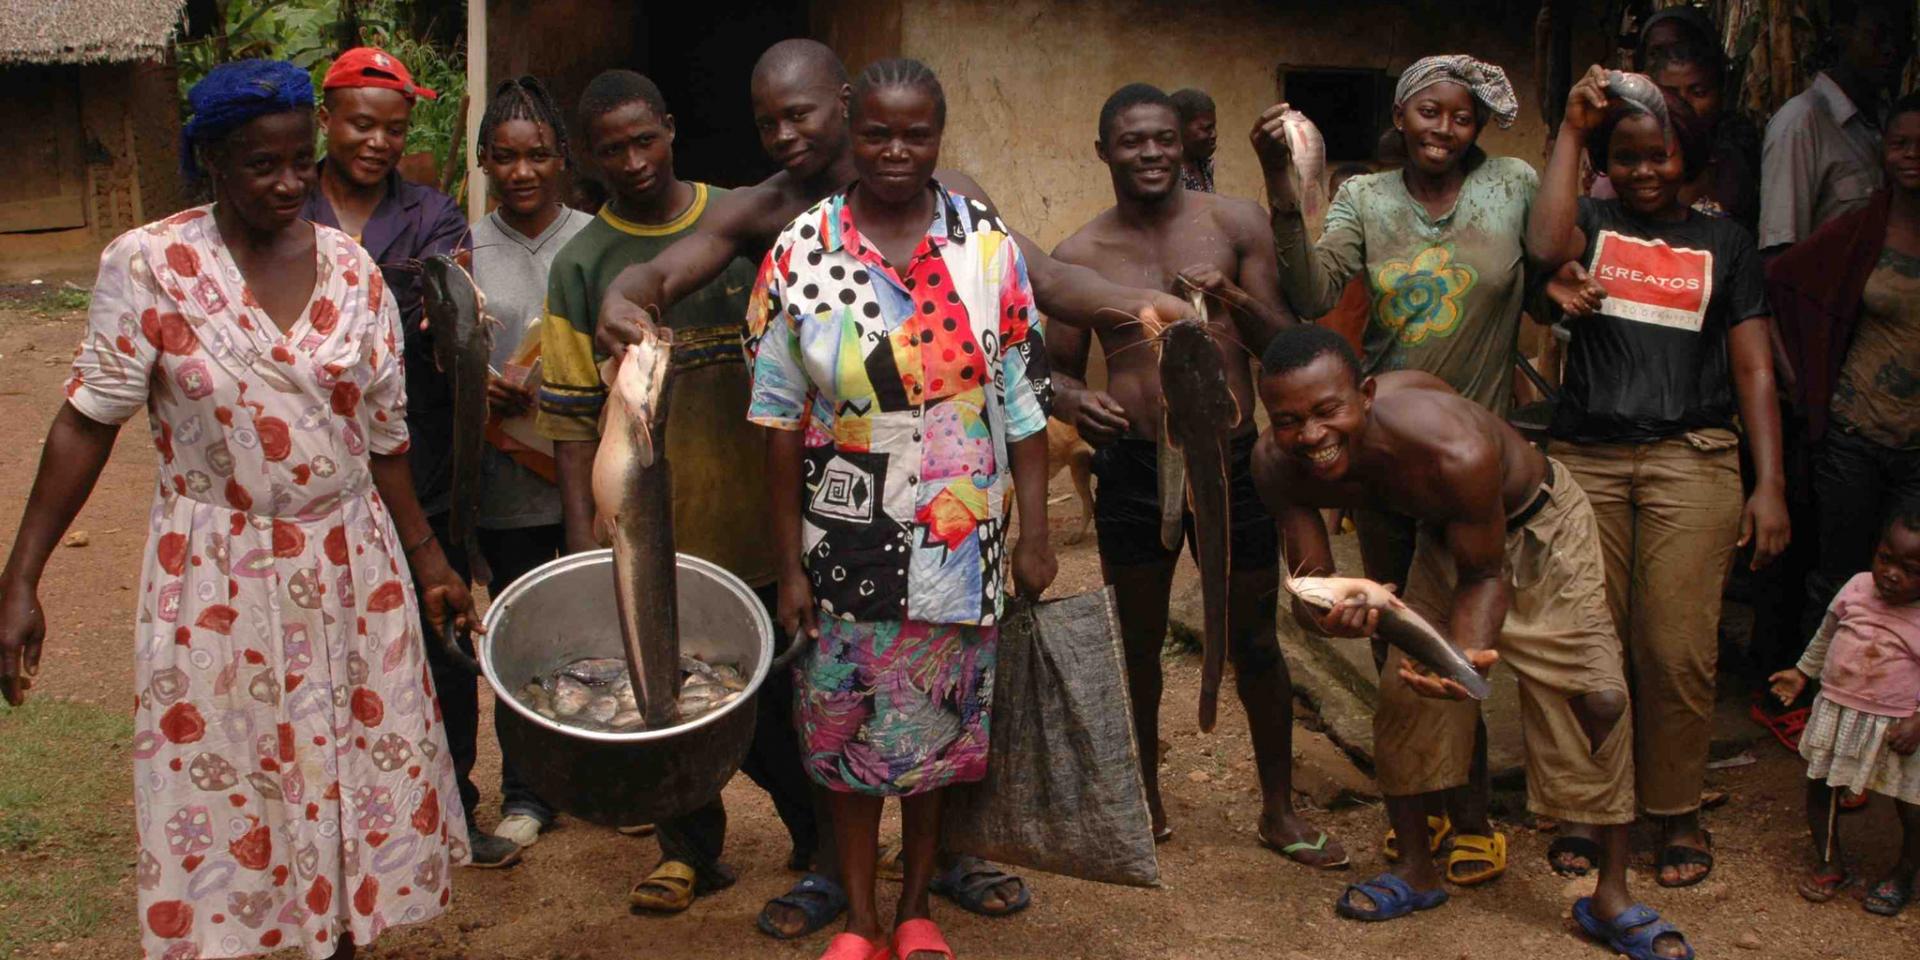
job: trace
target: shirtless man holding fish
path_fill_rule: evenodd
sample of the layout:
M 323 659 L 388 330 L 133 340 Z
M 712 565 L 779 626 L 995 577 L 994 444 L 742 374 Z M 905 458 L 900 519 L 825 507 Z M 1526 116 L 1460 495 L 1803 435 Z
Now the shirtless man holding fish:
M 1273 245 L 1263 210 L 1250 202 L 1187 190 L 1181 185 L 1182 143 L 1179 115 L 1168 95 L 1146 84 L 1131 84 L 1113 94 L 1102 109 L 1095 151 L 1109 170 L 1117 201 L 1055 250 L 1057 260 L 1091 266 L 1112 282 L 1149 289 L 1204 290 L 1227 384 L 1242 414 L 1230 441 L 1229 516 L 1188 518 L 1188 536 L 1198 535 L 1195 551 L 1208 548 L 1209 523 L 1224 529 L 1230 521 L 1227 632 L 1240 697 L 1248 714 L 1264 799 L 1258 833 L 1262 843 L 1312 867 L 1338 867 L 1348 862 L 1342 846 L 1293 812 L 1291 797 L 1291 688 L 1288 670 L 1275 639 L 1278 557 L 1277 528 L 1255 492 L 1247 465 L 1254 444 L 1252 359 L 1274 333 L 1294 321 L 1280 299 Z M 1163 399 L 1153 329 L 1143 323 L 1101 328 L 1097 335 L 1108 363 L 1108 389 L 1091 391 L 1084 382 L 1090 339 L 1085 331 L 1057 324 L 1047 331 L 1056 395 L 1055 415 L 1074 424 L 1095 447 L 1096 525 L 1105 579 L 1115 590 L 1142 766 L 1157 839 L 1171 836 L 1158 784 L 1158 714 L 1162 689 L 1160 655 L 1167 629 L 1169 592 L 1179 551 L 1163 545 L 1156 444 L 1162 439 Z
M 1352 348 L 1331 330 L 1303 324 L 1277 333 L 1264 354 L 1260 394 L 1273 424 L 1253 454 L 1253 473 L 1261 495 L 1278 518 L 1295 576 L 1330 576 L 1335 567 L 1321 508 L 1389 507 L 1416 520 L 1420 526 L 1404 606 L 1362 589 L 1323 614 L 1297 603 L 1294 613 L 1306 628 L 1333 637 L 1371 637 L 1386 617 L 1408 608 L 1438 628 L 1483 673 L 1502 659 L 1518 673 L 1525 731 L 1529 809 L 1538 814 L 1597 828 L 1602 844 L 1597 890 L 1574 904 L 1574 916 L 1590 935 L 1639 960 L 1692 955 L 1683 936 L 1631 897 L 1627 888 L 1628 828 L 1635 815 L 1629 705 L 1622 648 L 1611 623 L 1596 521 L 1580 487 L 1501 418 L 1459 395 L 1433 375 L 1408 370 L 1363 378 Z M 1423 796 L 1467 782 L 1478 709 L 1460 684 L 1421 670 L 1395 649 L 1383 669 L 1375 728 L 1376 772 L 1403 855 L 1390 872 L 1348 887 L 1335 909 L 1353 920 L 1388 920 L 1440 906 L 1449 897 L 1429 849 Z

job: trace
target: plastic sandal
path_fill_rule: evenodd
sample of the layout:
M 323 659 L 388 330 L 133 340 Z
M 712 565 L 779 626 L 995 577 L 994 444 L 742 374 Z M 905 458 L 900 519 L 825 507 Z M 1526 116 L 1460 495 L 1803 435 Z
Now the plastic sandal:
M 1810 717 L 1810 708 L 1799 708 L 1771 716 L 1758 702 L 1750 708 L 1750 719 L 1769 731 L 1788 751 L 1797 753 L 1801 735 Z
M 1549 845 L 1546 855 L 1551 871 L 1563 878 L 1575 878 L 1587 876 L 1597 865 L 1603 850 L 1596 841 L 1585 837 L 1567 835 L 1558 837 Z M 1556 859 L 1563 854 L 1584 858 L 1590 866 L 1583 868 L 1563 867 Z
M 1655 944 L 1659 937 L 1670 934 L 1680 939 L 1684 953 L 1672 960 L 1693 960 L 1695 953 L 1693 947 L 1676 927 L 1660 918 L 1659 914 L 1642 904 L 1635 904 L 1623 911 L 1611 921 L 1602 921 L 1592 914 L 1592 898 L 1582 897 L 1575 901 L 1572 910 L 1574 918 L 1589 937 L 1604 943 L 1616 953 L 1634 960 L 1669 960 L 1657 951 Z
M 1451 897 L 1444 887 L 1422 893 L 1415 891 L 1404 881 L 1390 873 L 1383 873 L 1373 879 L 1355 884 L 1349 884 L 1335 904 L 1336 914 L 1346 918 L 1370 922 L 1376 922 L 1396 919 L 1418 911 L 1430 910 L 1447 902 Z M 1354 905 L 1349 901 L 1350 894 L 1357 891 L 1373 901 L 1373 908 L 1369 910 Z
M 912 919 L 899 924 L 895 931 L 891 949 L 894 960 L 905 960 L 916 953 L 933 953 L 954 960 L 954 954 L 938 927 L 933 921 L 926 919 Z
M 1904 881 L 1898 878 L 1889 878 L 1877 884 L 1869 891 L 1864 900 L 1864 908 L 1869 912 L 1881 916 L 1892 917 L 1898 915 L 1911 901 L 1913 894 L 1911 881 Z
M 1437 854 L 1448 839 L 1453 835 L 1453 825 L 1447 816 L 1427 816 L 1427 822 L 1429 827 L 1430 853 Z M 1389 827 L 1382 844 L 1382 855 L 1387 862 L 1397 862 L 1400 856 L 1396 832 Z
M 1701 882 L 1711 875 L 1714 865 L 1712 833 L 1703 829 L 1701 833 L 1707 843 L 1703 850 L 1673 843 L 1665 847 L 1658 858 L 1658 868 L 1698 865 L 1706 867 L 1705 871 L 1691 879 L 1675 883 L 1668 883 L 1663 880 L 1655 880 L 1660 886 L 1670 888 L 1688 887 Z
M 1842 865 L 1834 864 L 1813 870 L 1801 879 L 1796 888 L 1801 898 L 1814 903 L 1824 903 L 1833 899 L 1840 890 L 1850 885 L 1854 879 L 1850 872 Z
M 884 941 L 877 943 L 865 939 L 855 934 L 843 932 L 834 936 L 829 942 L 826 950 L 818 960 L 892 960 L 892 950 L 889 944 Z
M 935 877 L 930 886 L 931 892 L 946 898 L 970 912 L 986 917 L 1001 917 L 1020 912 L 1031 904 L 1031 890 L 1022 878 L 1005 872 L 977 857 L 962 856 L 957 858 L 951 868 Z M 985 902 L 991 889 L 1010 880 L 1020 882 L 1020 894 L 997 911 L 986 907 Z
M 1508 860 L 1508 841 L 1504 834 L 1495 832 L 1491 837 L 1461 833 L 1453 837 L 1451 850 L 1446 857 L 1445 871 L 1447 880 L 1459 886 L 1475 886 L 1498 878 L 1506 872 Z
M 1855 812 L 1866 808 L 1869 802 L 1869 795 L 1864 791 L 1856 791 L 1850 787 L 1842 791 L 1838 804 L 1839 811 L 1843 813 Z
M 829 924 L 847 909 L 848 898 L 843 888 L 833 880 L 820 874 L 808 873 L 785 894 L 768 901 L 767 907 L 777 905 L 800 911 L 806 917 L 806 925 L 798 931 L 790 934 L 781 932 L 773 923 L 764 908 L 756 919 L 756 925 L 764 933 L 778 940 L 796 939 L 809 936 Z
M 696 872 L 689 864 L 670 860 L 662 863 L 630 891 L 629 900 L 632 907 L 650 912 L 671 914 L 685 911 L 695 900 Z
M 1330 870 L 1347 868 L 1351 860 L 1343 854 L 1337 861 L 1314 862 L 1306 859 L 1301 855 L 1316 853 L 1325 853 L 1331 837 L 1323 831 L 1319 831 L 1313 841 L 1300 841 L 1282 845 L 1268 838 L 1264 832 L 1259 832 L 1258 837 L 1262 846 L 1281 854 L 1294 862 L 1317 869 Z

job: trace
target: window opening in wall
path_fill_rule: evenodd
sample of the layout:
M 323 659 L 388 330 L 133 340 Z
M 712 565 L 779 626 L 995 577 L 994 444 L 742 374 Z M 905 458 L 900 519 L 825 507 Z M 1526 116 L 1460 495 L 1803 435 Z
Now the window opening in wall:
M 1366 68 L 1296 67 L 1283 64 L 1275 71 L 1278 97 L 1311 119 L 1324 136 L 1328 162 L 1373 161 L 1380 137 L 1390 125 L 1392 78 L 1384 71 Z

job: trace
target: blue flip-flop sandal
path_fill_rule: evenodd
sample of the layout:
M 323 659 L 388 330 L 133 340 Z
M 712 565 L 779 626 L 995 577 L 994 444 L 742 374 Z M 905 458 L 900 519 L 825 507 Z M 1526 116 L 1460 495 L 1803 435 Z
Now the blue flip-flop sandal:
M 1684 934 L 1649 907 L 1636 903 L 1623 911 L 1611 921 L 1602 921 L 1593 914 L 1591 898 L 1583 897 L 1575 901 L 1572 910 L 1574 918 L 1589 937 L 1604 943 L 1616 953 L 1634 960 L 1670 960 L 1657 950 L 1654 942 L 1663 935 L 1672 935 L 1680 939 L 1684 953 L 1672 960 L 1693 960 L 1696 953 Z
M 1032 891 L 1022 878 L 1005 872 L 977 857 L 964 855 L 957 858 L 948 870 L 939 874 L 930 882 L 930 892 L 948 899 L 970 912 L 986 917 L 1004 917 L 1020 912 L 1032 903 Z M 1020 893 L 998 911 L 987 907 L 986 900 L 992 889 L 1009 880 L 1020 882 Z
M 764 908 L 756 919 L 756 925 L 764 933 L 779 940 L 790 940 L 809 936 L 830 924 L 847 909 L 849 899 L 841 885 L 823 875 L 808 872 L 786 893 L 769 901 L 769 906 L 778 905 L 797 910 L 806 917 L 806 925 L 800 930 L 791 934 L 784 933 L 774 926 Z
M 1383 873 L 1373 879 L 1348 885 L 1335 904 L 1336 914 L 1351 919 L 1372 922 L 1396 919 L 1418 911 L 1430 910 L 1447 902 L 1451 895 L 1443 888 L 1422 892 L 1416 891 L 1402 879 L 1390 873 Z M 1362 893 L 1374 903 L 1370 911 L 1353 905 L 1349 901 L 1349 894 L 1356 891 Z

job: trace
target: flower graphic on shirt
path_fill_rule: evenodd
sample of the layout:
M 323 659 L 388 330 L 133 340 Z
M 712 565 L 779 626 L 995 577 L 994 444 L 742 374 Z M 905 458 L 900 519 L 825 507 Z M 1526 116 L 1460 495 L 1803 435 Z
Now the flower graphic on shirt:
M 1447 337 L 1457 328 L 1464 314 L 1462 302 L 1477 280 L 1477 273 L 1470 265 L 1454 262 L 1452 245 L 1436 245 L 1423 250 L 1408 261 L 1387 261 L 1374 273 L 1375 301 L 1375 322 L 1394 333 L 1403 345 L 1419 344 L 1430 337 Z

